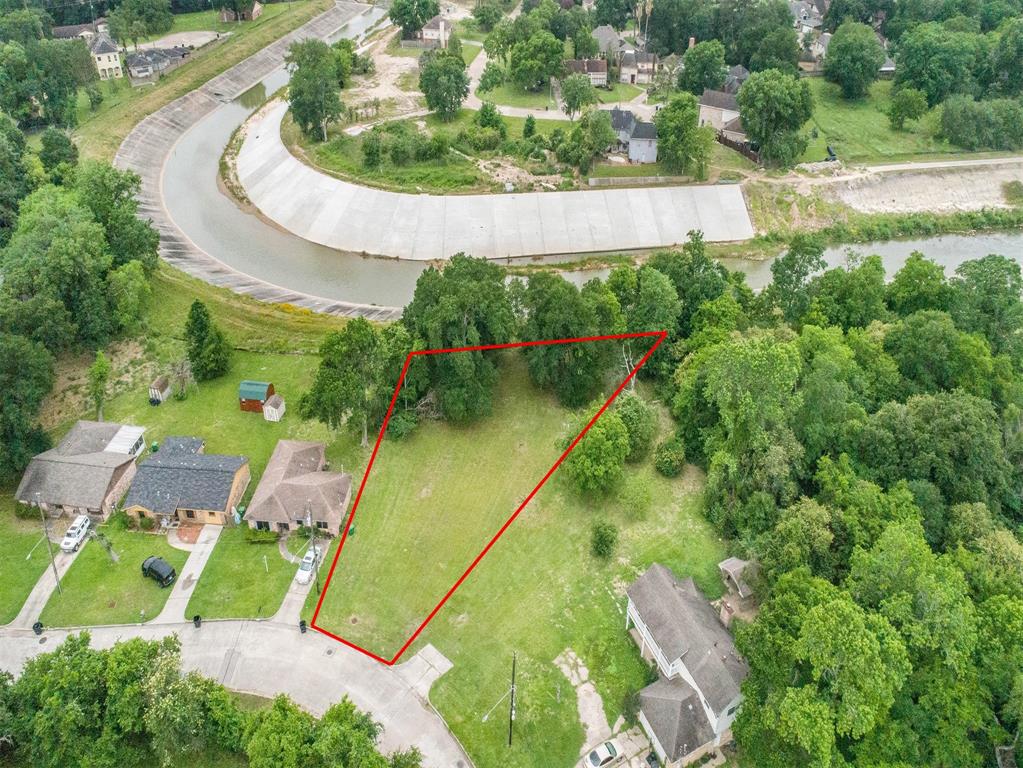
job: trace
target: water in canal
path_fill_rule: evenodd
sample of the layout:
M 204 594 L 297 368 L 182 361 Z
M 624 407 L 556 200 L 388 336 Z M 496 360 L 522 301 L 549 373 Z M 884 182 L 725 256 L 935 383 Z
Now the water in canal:
M 386 306 L 403 306 L 411 299 L 416 279 L 426 265 L 420 262 L 392 260 L 340 252 L 302 240 L 269 224 L 242 209 L 218 187 L 219 160 L 234 130 L 289 78 L 283 67 L 231 102 L 225 103 L 189 130 L 173 149 L 165 164 L 162 181 L 165 205 L 179 228 L 203 250 L 238 271 L 271 284 L 328 299 Z M 962 262 L 996 252 L 1023 261 L 1023 232 L 947 236 L 856 245 L 854 251 L 881 255 L 889 276 L 899 269 L 911 252 L 918 250 L 944 266 L 949 274 Z M 770 279 L 770 261 L 727 259 L 723 261 L 730 269 L 744 271 L 752 288 L 761 289 Z M 358 38 L 384 14 L 378 7 L 351 20 L 337 35 Z M 607 270 L 582 270 L 563 273 L 576 283 L 607 274 Z M 846 263 L 847 247 L 829 248 L 824 256 L 830 266 Z

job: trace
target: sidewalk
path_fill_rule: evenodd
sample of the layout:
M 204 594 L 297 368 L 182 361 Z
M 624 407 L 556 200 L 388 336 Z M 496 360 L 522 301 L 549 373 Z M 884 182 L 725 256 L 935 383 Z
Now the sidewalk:
M 185 616 L 186 609 L 192 591 L 213 551 L 223 529 L 221 525 L 204 525 L 186 562 L 173 585 L 171 594 L 159 615 L 152 619 L 151 623 L 158 624 L 179 623 L 191 619 Z
M 51 567 L 48 563 L 46 568 L 23 605 L 19 613 L 7 627 L 11 628 L 26 629 L 30 628 L 38 619 L 50 597 L 56 588 L 56 581 Z M 50 544 L 54 549 L 54 558 L 60 578 L 63 579 L 67 571 L 79 554 L 90 543 L 87 538 L 77 552 L 66 553 L 58 549 L 57 544 Z

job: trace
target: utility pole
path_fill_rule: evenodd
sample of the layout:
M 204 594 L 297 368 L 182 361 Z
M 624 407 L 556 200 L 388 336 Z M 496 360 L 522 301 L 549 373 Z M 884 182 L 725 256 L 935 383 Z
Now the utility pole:
M 515 718 L 516 708 L 516 686 L 515 682 L 516 670 L 516 653 L 513 651 L 513 659 L 510 695 L 509 727 L 508 736 L 508 746 L 512 747 L 513 731 L 513 726 Z
M 57 589 L 59 594 L 63 594 L 59 576 L 56 566 L 51 542 L 49 536 L 48 521 L 40 501 L 40 492 L 35 493 L 37 508 L 39 509 L 43 525 L 44 533 L 52 569 L 55 578 Z

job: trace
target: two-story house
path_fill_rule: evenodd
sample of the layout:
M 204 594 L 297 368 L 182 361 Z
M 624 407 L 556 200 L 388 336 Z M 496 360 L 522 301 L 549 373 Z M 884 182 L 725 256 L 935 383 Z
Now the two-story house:
M 748 665 L 738 653 L 731 636 L 715 609 L 699 590 L 691 578 L 679 580 L 671 570 L 659 564 L 654 564 L 627 589 L 628 601 L 626 622 L 644 657 L 657 664 L 659 679 L 639 692 L 639 721 L 650 739 L 655 752 L 667 768 L 677 768 L 693 762 L 731 739 L 730 729 L 741 701 L 740 685 L 748 673 Z

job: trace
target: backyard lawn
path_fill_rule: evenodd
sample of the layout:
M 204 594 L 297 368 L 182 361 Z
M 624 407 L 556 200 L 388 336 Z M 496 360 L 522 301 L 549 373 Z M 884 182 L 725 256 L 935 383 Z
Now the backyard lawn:
M 701 477 L 692 469 L 676 480 L 663 479 L 646 463 L 627 469 L 626 486 L 647 486 L 652 502 L 648 511 L 612 498 L 583 497 L 557 472 L 428 626 L 408 654 L 430 642 L 455 664 L 435 685 L 430 698 L 478 765 L 565 766 L 575 763 L 584 737 L 571 687 L 551 661 L 571 647 L 588 666 L 611 723 L 624 712 L 627 698 L 648 682 L 648 671 L 624 629 L 622 588 L 654 561 L 664 563 L 682 577 L 692 575 L 711 600 L 722 592 L 715 565 L 725 556 L 724 545 L 701 516 Z M 355 518 L 356 536 L 347 542 L 317 624 L 388 655 L 396 650 L 559 455 L 557 444 L 572 415 L 530 384 L 522 358 L 513 352 L 504 357 L 493 416 L 469 428 L 457 428 L 436 421 L 423 425 L 409 440 L 383 444 Z M 519 692 L 515 747 L 507 748 L 506 722 L 501 717 L 482 718 L 507 689 L 512 653 L 518 651 Z M 613 521 L 622 532 L 618 551 L 610 563 L 594 559 L 590 552 L 590 525 L 600 517 Z
M 55 627 L 131 623 L 149 620 L 159 614 L 171 592 L 171 588 L 160 588 L 154 580 L 143 577 L 140 571 L 141 564 L 150 554 L 162 557 L 180 572 L 189 553 L 171 547 L 163 535 L 120 530 L 106 524 L 97 529 L 109 538 L 119 561 L 114 563 L 103 546 L 97 540 L 88 541 L 62 581 L 63 595 L 53 592 L 39 620 L 46 626 Z
M 206 618 L 265 618 L 277 612 L 298 567 L 286 561 L 280 554 L 276 543 L 252 543 L 245 538 L 246 527 L 243 525 L 224 529 L 189 601 L 185 616 L 198 614 Z
M 110 160 L 125 137 L 138 122 L 171 101 L 193 90 L 235 64 L 260 50 L 288 32 L 331 7 L 331 0 L 301 0 L 297 2 L 267 7 L 273 9 L 273 13 L 265 13 L 258 20 L 231 26 L 232 33 L 226 40 L 199 50 L 183 65 L 161 78 L 157 85 L 132 88 L 125 79 L 99 84 L 105 99 L 96 111 L 92 111 L 84 91 L 79 93 L 78 124 L 73 137 L 84 156 Z
M 42 535 L 42 524 L 39 519 L 23 520 L 16 517 L 15 510 L 17 503 L 13 498 L 15 487 L 0 487 L 0 586 L 0 626 L 11 622 L 17 615 L 33 587 L 49 564 L 47 551 Z
M 613 82 L 609 90 L 602 88 L 597 88 L 596 91 L 599 102 L 607 104 L 618 102 L 629 102 L 643 92 L 643 89 L 632 84 L 617 82 Z
M 197 384 L 184 402 L 171 398 L 157 408 L 148 404 L 148 382 L 116 397 L 105 406 L 105 416 L 108 420 L 145 426 L 147 443 L 162 441 L 166 436 L 197 436 L 206 440 L 206 453 L 239 454 L 249 457 L 251 480 L 246 497 L 251 496 L 278 439 L 329 440 L 329 430 L 317 422 L 301 420 L 297 414 L 299 398 L 311 384 L 318 362 L 316 356 L 261 354 L 235 351 L 230 371 L 218 379 Z M 287 402 L 288 411 L 280 423 L 266 422 L 260 414 L 240 411 L 237 399 L 238 384 L 243 379 L 270 380 Z

